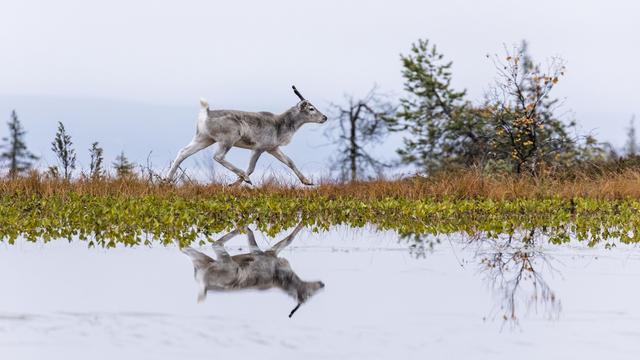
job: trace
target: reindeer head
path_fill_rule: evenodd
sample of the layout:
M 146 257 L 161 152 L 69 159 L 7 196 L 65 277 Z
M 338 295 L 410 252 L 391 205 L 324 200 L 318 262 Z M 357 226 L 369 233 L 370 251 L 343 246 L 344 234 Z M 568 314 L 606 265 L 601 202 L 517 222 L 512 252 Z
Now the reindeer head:
M 292 86 L 294 93 L 298 96 L 301 101 L 296 105 L 298 111 L 298 115 L 304 123 L 323 123 L 327 121 L 327 116 L 318 111 L 316 107 L 303 97 L 299 91 L 297 90 L 295 86 Z
M 326 285 L 321 281 L 314 281 L 312 282 L 304 282 L 304 285 L 298 289 L 298 300 L 301 304 L 305 302 L 314 295 L 321 289 Z

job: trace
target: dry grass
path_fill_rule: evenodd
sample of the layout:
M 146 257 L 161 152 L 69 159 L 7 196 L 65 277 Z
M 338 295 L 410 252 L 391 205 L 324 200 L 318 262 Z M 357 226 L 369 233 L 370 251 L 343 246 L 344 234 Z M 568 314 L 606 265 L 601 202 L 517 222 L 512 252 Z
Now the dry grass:
M 392 197 L 410 200 L 427 198 L 472 199 L 492 199 L 496 200 L 521 198 L 534 199 L 558 197 L 567 199 L 577 197 L 600 199 L 640 198 L 640 170 L 628 170 L 623 172 L 593 176 L 587 175 L 574 175 L 569 179 L 520 177 L 512 176 L 483 176 L 473 171 L 450 173 L 427 178 L 417 177 L 395 180 L 375 180 L 342 184 L 326 181 L 315 187 L 303 187 L 268 178 L 258 187 L 245 186 L 231 187 L 220 184 L 202 184 L 194 182 L 188 182 L 177 185 L 143 180 L 138 178 L 91 180 L 79 179 L 68 182 L 61 180 L 47 178 L 35 172 L 24 177 L 0 179 L 0 195 L 23 194 L 37 194 L 42 196 L 73 193 L 100 196 L 114 196 L 137 197 L 149 195 L 187 198 L 217 196 L 224 194 L 240 197 L 249 197 L 257 194 L 290 197 L 294 198 L 299 197 L 355 198 L 368 200 Z

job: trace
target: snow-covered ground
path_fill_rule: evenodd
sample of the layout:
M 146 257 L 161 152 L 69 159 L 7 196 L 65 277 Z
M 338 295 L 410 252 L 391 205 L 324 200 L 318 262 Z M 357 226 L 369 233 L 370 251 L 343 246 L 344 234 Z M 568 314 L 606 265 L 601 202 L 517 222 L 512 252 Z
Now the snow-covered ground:
M 533 259 L 536 269 L 554 294 L 553 307 L 540 298 L 532 299 L 531 284 L 525 277 L 516 292 L 518 321 L 503 322 L 504 298 L 482 266 L 477 246 L 463 245 L 455 238 L 445 240 L 423 258 L 415 258 L 394 234 L 341 228 L 318 234 L 303 230 L 290 248 L 281 253 L 303 280 L 322 280 L 327 286 L 299 310 L 290 320 L 287 316 L 296 301 L 277 291 L 210 294 L 205 302 L 198 304 L 191 261 L 174 247 L 87 249 L 85 243 L 58 240 L 47 244 L 0 244 L 0 359 L 206 359 L 259 357 L 263 359 L 506 359 L 576 358 L 585 359 L 630 359 L 640 350 L 640 325 L 640 251 L 634 247 L 619 246 L 611 250 L 585 248 L 578 244 L 558 247 L 544 246 L 541 250 L 546 259 Z M 240 253 L 247 248 L 243 235 L 228 243 L 229 252 Z M 278 240 L 256 233 L 260 245 L 264 248 Z

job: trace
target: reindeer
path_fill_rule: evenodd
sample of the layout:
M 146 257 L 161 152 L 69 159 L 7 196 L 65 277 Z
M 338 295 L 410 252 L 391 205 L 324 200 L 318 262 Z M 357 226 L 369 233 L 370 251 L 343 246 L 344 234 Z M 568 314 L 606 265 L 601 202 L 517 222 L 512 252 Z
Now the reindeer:
M 248 112 L 232 110 L 210 110 L 207 100 L 200 99 L 201 107 L 197 122 L 196 133 L 191 142 L 179 151 L 167 176 L 168 180 L 172 181 L 179 166 L 186 158 L 207 147 L 217 142 L 219 147 L 214 155 L 214 159 L 223 166 L 237 175 L 238 179 L 231 185 L 236 185 L 245 182 L 252 184 L 249 177 L 254 170 L 259 157 L 266 151 L 293 170 L 302 183 L 306 185 L 314 185 L 298 169 L 292 160 L 281 151 L 280 146 L 287 145 L 297 130 L 305 123 L 324 123 L 328 118 L 319 111 L 292 86 L 294 93 L 299 97 L 300 101 L 297 105 L 278 115 L 268 112 Z M 249 149 L 253 151 L 247 171 L 243 171 L 224 159 L 225 155 L 233 147 Z
M 292 269 L 288 261 L 278 256 L 279 252 L 291 243 L 302 227 L 301 222 L 292 233 L 266 251 L 260 250 L 255 240 L 254 233 L 247 227 L 243 227 L 247 234 L 250 252 L 234 256 L 230 256 L 224 248 L 224 244 L 239 233 L 239 228 L 223 236 L 215 242 L 213 247 L 216 254 L 216 260 L 190 247 L 181 248 L 182 252 L 190 257 L 194 266 L 194 275 L 199 287 L 198 296 L 198 302 L 204 301 L 208 291 L 235 291 L 245 289 L 253 289 L 264 290 L 274 288 L 279 288 L 297 300 L 297 305 L 290 313 L 288 317 L 292 317 L 299 307 L 324 287 L 324 283 L 320 281 L 307 282 L 300 279 Z

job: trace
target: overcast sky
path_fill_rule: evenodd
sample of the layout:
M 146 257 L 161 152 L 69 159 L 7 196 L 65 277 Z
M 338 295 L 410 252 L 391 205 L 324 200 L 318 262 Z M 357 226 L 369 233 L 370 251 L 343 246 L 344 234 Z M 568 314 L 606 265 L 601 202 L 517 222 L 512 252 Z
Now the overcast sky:
M 510 45 L 527 38 L 533 56 L 540 61 L 555 55 L 566 59 L 568 72 L 554 93 L 566 100 L 563 110 L 580 123 L 581 129 L 620 146 L 631 115 L 638 110 L 640 96 L 635 87 L 640 77 L 637 17 L 640 13 L 640 3 L 633 1 L 515 1 L 511 0 L 469 1 L 223 1 L 39 1 L 3 1 L 0 5 L 0 96 L 2 116 L 8 118 L 8 110 L 19 102 L 33 142 L 51 138 L 55 121 L 44 116 L 30 118 L 45 111 L 23 99 L 35 95 L 49 99 L 65 99 L 67 105 L 53 117 L 57 119 L 75 119 L 74 104 L 83 109 L 96 101 L 109 100 L 112 108 L 133 103 L 184 109 L 187 119 L 167 120 L 165 148 L 162 157 L 172 158 L 178 143 L 187 143 L 193 130 L 198 97 L 207 97 L 213 107 L 281 112 L 296 102 L 289 85 L 294 84 L 322 110 L 328 103 L 339 101 L 344 93 L 362 94 L 375 83 L 391 95 L 402 96 L 402 81 L 399 57 L 417 38 L 430 38 L 453 63 L 454 85 L 468 90 L 471 99 L 479 101 L 496 74 L 485 54 L 501 52 L 504 44 Z M 318 163 L 331 156 L 331 148 L 320 150 L 305 144 L 317 142 L 321 131 L 306 130 L 294 140 L 295 158 Z M 85 113 L 75 127 L 77 133 L 89 133 L 97 122 Z M 154 123 L 154 119 L 126 123 L 142 132 Z M 379 150 L 391 155 L 398 141 L 393 141 Z

